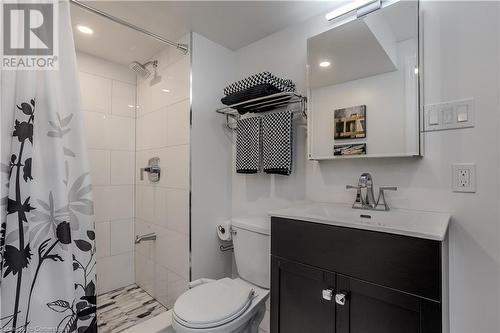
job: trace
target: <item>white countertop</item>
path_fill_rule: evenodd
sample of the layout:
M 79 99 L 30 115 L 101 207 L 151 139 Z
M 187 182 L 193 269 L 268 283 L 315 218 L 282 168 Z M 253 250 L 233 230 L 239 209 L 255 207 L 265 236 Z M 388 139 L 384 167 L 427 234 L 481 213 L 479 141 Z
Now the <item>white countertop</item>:
M 349 205 L 343 204 L 321 203 L 312 203 L 310 204 L 300 205 L 278 210 L 270 211 L 269 215 L 273 217 L 279 217 L 331 225 L 375 231 L 441 241 L 445 239 L 451 217 L 449 213 L 442 213 L 422 211 L 397 209 L 392 209 L 389 211 L 378 211 L 354 209 Z

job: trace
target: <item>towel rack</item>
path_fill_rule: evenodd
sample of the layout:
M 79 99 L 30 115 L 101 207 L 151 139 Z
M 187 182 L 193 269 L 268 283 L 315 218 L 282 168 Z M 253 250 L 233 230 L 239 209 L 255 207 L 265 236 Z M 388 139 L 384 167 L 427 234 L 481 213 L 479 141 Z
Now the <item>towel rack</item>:
M 249 113 L 255 113 L 267 108 L 271 107 L 275 109 L 295 104 L 300 104 L 299 108 L 290 111 L 295 114 L 300 114 L 307 119 L 307 98 L 304 96 L 289 92 L 281 92 L 274 94 L 257 98 L 234 104 L 217 109 L 216 112 L 226 116 L 226 125 L 230 130 L 235 130 L 237 126 L 236 123 L 241 116 L 238 112 L 236 108 L 243 108 Z M 262 113 L 274 112 L 272 110 L 263 112 Z

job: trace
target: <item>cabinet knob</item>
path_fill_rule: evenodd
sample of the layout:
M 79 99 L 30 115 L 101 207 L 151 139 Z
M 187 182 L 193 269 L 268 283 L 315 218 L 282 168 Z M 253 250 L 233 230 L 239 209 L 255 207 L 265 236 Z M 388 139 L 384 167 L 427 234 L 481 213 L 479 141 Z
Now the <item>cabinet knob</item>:
M 342 292 L 335 295 L 335 301 L 337 304 L 342 306 L 345 305 L 347 296 L 347 294 L 343 292 Z
M 333 296 L 334 291 L 331 289 L 325 289 L 322 291 L 322 295 L 323 299 L 328 300 L 326 301 L 331 301 Z

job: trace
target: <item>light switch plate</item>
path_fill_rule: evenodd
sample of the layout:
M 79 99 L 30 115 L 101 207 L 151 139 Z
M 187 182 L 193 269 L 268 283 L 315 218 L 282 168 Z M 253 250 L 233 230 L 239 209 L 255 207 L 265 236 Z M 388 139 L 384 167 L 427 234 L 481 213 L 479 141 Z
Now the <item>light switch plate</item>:
M 452 165 L 452 188 L 454 192 L 476 193 L 476 187 L 476 165 L 473 163 L 456 163 Z
M 474 100 L 471 98 L 441 103 L 425 105 L 424 108 L 424 131 L 435 131 L 475 127 L 475 119 Z

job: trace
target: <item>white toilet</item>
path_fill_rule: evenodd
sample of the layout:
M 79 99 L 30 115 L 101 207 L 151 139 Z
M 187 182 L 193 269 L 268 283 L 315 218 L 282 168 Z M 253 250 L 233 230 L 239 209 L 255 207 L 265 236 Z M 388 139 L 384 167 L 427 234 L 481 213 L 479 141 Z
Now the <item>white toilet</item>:
M 179 297 L 174 306 L 173 313 L 172 326 L 177 333 L 190 333 L 194 332 L 213 333 L 257 333 L 260 324 L 266 311 L 265 303 L 269 296 L 270 278 L 270 218 L 258 217 L 233 218 L 232 223 L 234 250 L 238 274 L 240 278 L 233 279 L 227 278 L 205 282 L 189 290 Z

